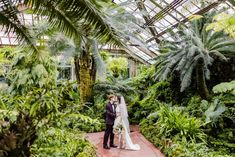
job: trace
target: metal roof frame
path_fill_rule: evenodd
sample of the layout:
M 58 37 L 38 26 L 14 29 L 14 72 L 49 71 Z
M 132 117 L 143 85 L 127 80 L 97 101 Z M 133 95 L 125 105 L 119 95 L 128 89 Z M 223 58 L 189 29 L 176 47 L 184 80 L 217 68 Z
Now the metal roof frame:
M 159 54 L 157 51 L 158 43 L 164 38 L 170 38 L 169 34 L 167 34 L 167 29 L 172 29 L 177 30 L 177 26 L 181 23 L 188 23 L 190 15 L 200 15 L 218 7 L 221 4 L 226 4 L 228 8 L 234 9 L 231 4 L 230 0 L 214 0 L 214 2 L 204 3 L 207 4 L 203 7 L 198 4 L 196 4 L 191 0 L 189 5 L 189 0 L 113 0 L 114 3 L 119 4 L 126 1 L 133 3 L 128 6 L 124 6 L 129 13 L 144 12 L 147 14 L 142 14 L 143 24 L 142 28 L 146 30 L 146 32 L 140 32 L 139 35 L 144 39 L 147 46 L 149 50 L 143 49 L 139 45 L 134 43 L 130 43 L 129 49 L 125 51 L 129 56 L 145 64 L 152 63 L 151 59 L 155 57 Z M 16 36 L 14 32 L 4 33 L 4 29 L 0 27 L 0 46 L 12 45 L 16 46 L 18 43 L 16 40 Z M 21 12 L 18 16 L 23 24 L 36 24 L 41 18 L 36 15 L 30 14 L 26 14 Z M 26 8 L 24 6 L 20 6 L 19 10 L 22 11 Z M 187 5 L 193 6 L 188 9 Z M 115 48 L 112 48 L 114 53 L 116 51 Z

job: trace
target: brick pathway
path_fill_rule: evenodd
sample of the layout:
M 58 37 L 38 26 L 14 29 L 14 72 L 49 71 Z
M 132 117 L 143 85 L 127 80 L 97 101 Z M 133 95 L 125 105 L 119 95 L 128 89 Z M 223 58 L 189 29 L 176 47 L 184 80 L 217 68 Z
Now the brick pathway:
M 132 132 L 131 133 L 131 137 L 133 141 L 133 143 L 139 144 L 141 148 L 141 150 L 137 151 L 133 151 L 129 150 L 114 148 L 108 149 L 110 150 L 103 149 L 102 145 L 104 132 L 92 133 L 87 134 L 88 140 L 90 141 L 96 146 L 97 150 L 98 157 L 164 157 L 164 156 L 160 151 L 160 150 L 155 147 L 155 146 L 145 139 L 143 135 L 139 133 L 138 129 L 136 129 Z M 117 146 L 117 139 L 115 139 L 115 143 Z M 133 130 L 132 128 L 131 130 Z

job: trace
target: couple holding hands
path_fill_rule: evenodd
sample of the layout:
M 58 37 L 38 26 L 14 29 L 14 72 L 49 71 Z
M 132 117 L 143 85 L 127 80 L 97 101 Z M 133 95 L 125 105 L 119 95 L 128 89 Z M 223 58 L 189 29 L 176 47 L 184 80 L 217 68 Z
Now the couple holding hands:
M 106 149 L 110 149 L 110 147 L 117 147 L 121 149 L 138 150 L 140 150 L 140 146 L 137 144 L 133 144 L 133 143 L 130 136 L 130 131 L 128 117 L 127 107 L 123 96 L 121 96 L 109 95 L 108 97 L 109 101 L 106 106 L 105 111 L 105 119 L 106 127 L 103 142 L 103 148 Z M 118 146 L 114 145 L 114 134 L 118 136 L 119 144 Z M 108 144 L 108 139 L 110 138 L 109 143 L 109 147 Z

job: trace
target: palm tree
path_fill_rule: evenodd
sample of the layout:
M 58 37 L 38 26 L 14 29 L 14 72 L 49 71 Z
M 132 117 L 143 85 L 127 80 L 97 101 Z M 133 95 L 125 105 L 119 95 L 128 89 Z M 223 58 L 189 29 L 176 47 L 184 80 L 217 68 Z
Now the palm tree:
M 49 17 L 47 18 L 51 26 L 56 29 L 63 32 L 70 37 L 81 37 L 81 33 L 75 23 L 85 23 L 88 28 L 93 30 L 94 35 L 97 39 L 105 41 L 111 44 L 123 45 L 123 43 L 118 39 L 114 29 L 112 29 L 105 19 L 106 15 L 101 12 L 102 5 L 95 1 L 85 0 L 53 0 L 55 1 L 47 0 L 43 1 L 37 0 L 24 0 L 23 2 L 26 6 L 30 6 L 36 14 Z M 11 31 L 15 32 L 18 36 L 18 41 L 26 41 L 36 51 L 38 51 L 37 47 L 33 39 L 30 35 L 26 28 L 20 21 L 17 15 L 19 11 L 16 6 L 21 3 L 21 0 L 13 0 L 15 1 L 8 0 L 4 0 L 0 2 L 0 23 L 5 29 L 7 33 Z M 104 3 L 108 3 L 108 0 L 102 2 Z
M 80 44 L 78 40 L 76 45 L 74 40 L 73 41 L 67 38 L 62 34 L 60 33 L 55 33 L 57 34 L 53 35 L 48 43 L 48 46 L 51 52 L 56 55 L 61 54 L 64 56 L 64 60 L 66 61 L 69 57 L 73 57 L 77 82 L 79 86 L 80 92 L 80 100 L 81 104 L 84 104 L 88 102 L 92 102 L 93 101 L 92 96 L 92 87 L 96 80 L 96 76 L 97 72 L 98 71 L 100 75 L 104 75 L 105 71 L 105 65 L 99 53 L 97 41 L 95 39 L 87 38 L 85 42 L 84 42 L 80 40 Z
M 157 58 L 156 69 L 155 75 L 157 79 L 166 80 L 173 72 L 177 71 L 180 73 L 181 85 L 181 92 L 185 90 L 191 83 L 193 72 L 195 71 L 198 90 L 201 97 L 205 99 L 209 99 L 209 92 L 206 83 L 206 79 L 210 79 L 210 72 L 208 66 L 212 65 L 213 61 L 213 56 L 217 56 L 222 60 L 227 60 L 226 55 L 230 54 L 235 55 L 235 42 L 229 37 L 222 32 L 205 31 L 207 26 L 212 20 L 214 13 L 206 15 L 202 19 L 192 21 L 188 29 L 182 26 L 180 30 L 176 33 L 172 33 L 172 37 L 174 41 L 166 41 L 161 48 L 161 51 L 166 51 L 168 52 Z
M 100 36 L 97 37 L 95 28 L 93 28 L 87 23 L 82 23 L 78 22 L 74 24 L 80 33 L 80 36 L 73 39 L 69 41 L 63 37 L 58 37 L 54 42 L 53 38 L 49 43 L 52 50 L 59 52 L 63 51 L 64 52 L 73 55 L 74 59 L 75 71 L 78 84 L 79 83 L 81 103 L 83 104 L 87 102 L 92 101 L 92 87 L 95 82 L 96 78 L 96 73 L 98 72 L 103 74 L 104 65 L 102 60 L 99 54 L 98 45 L 106 44 L 107 40 L 100 39 Z M 146 48 L 144 44 L 136 36 L 136 30 L 141 30 L 140 26 L 135 23 L 140 23 L 133 15 L 129 14 L 124 10 L 120 8 L 115 5 L 110 5 L 105 4 L 101 10 L 111 16 L 106 16 L 105 20 L 112 29 L 113 32 L 115 29 L 116 37 L 120 37 L 117 39 L 113 38 L 121 43 L 128 40 L 134 42 L 144 48 Z M 115 45 L 119 45 L 116 42 Z M 66 46 L 69 42 L 70 44 Z M 56 49 L 56 45 L 58 46 Z M 125 46 L 125 44 L 122 45 Z
M 87 0 L 58 0 L 52 1 L 48 0 L 44 1 L 36 0 L 25 0 L 24 3 L 29 6 L 34 10 L 36 14 L 48 17 L 49 25 L 58 31 L 62 32 L 71 38 L 76 46 L 76 50 L 78 55 L 74 56 L 75 68 L 77 72 L 77 80 L 79 80 L 81 93 L 81 103 L 86 102 L 91 92 L 91 88 L 92 80 L 96 79 L 91 76 L 96 76 L 94 73 L 96 68 L 91 66 L 97 66 L 94 64 L 94 59 L 91 54 L 91 51 L 97 51 L 97 42 L 100 44 L 114 44 L 118 46 L 126 46 L 124 40 L 134 42 L 140 46 L 145 47 L 145 45 L 137 40 L 136 39 L 136 30 L 140 31 L 141 29 L 140 25 L 135 25 L 136 21 L 137 22 L 133 15 L 126 14 L 124 10 L 119 8 L 114 4 L 108 2 L 108 0 L 99 3 L 95 1 Z M 6 22 L 5 26 L 11 28 Z M 8 4 L 11 6 L 13 4 Z

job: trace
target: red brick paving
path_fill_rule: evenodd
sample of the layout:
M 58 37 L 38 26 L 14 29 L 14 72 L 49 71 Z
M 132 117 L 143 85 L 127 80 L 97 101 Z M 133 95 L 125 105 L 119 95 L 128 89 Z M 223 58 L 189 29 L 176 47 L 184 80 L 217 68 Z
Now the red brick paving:
M 97 150 L 98 157 L 164 157 L 164 156 L 160 151 L 160 150 L 155 147 L 155 146 L 145 139 L 143 135 L 139 133 L 138 128 L 135 127 L 134 129 L 132 126 L 131 130 L 134 132 L 131 132 L 131 137 L 133 141 L 133 143 L 139 144 L 141 148 L 141 150 L 137 151 L 133 151 L 129 150 L 114 148 L 108 149 L 110 150 L 103 149 L 103 138 L 104 132 L 92 133 L 90 133 L 86 136 L 88 136 L 88 140 L 90 141 L 96 146 Z M 115 143 L 117 146 L 117 139 L 115 139 Z

